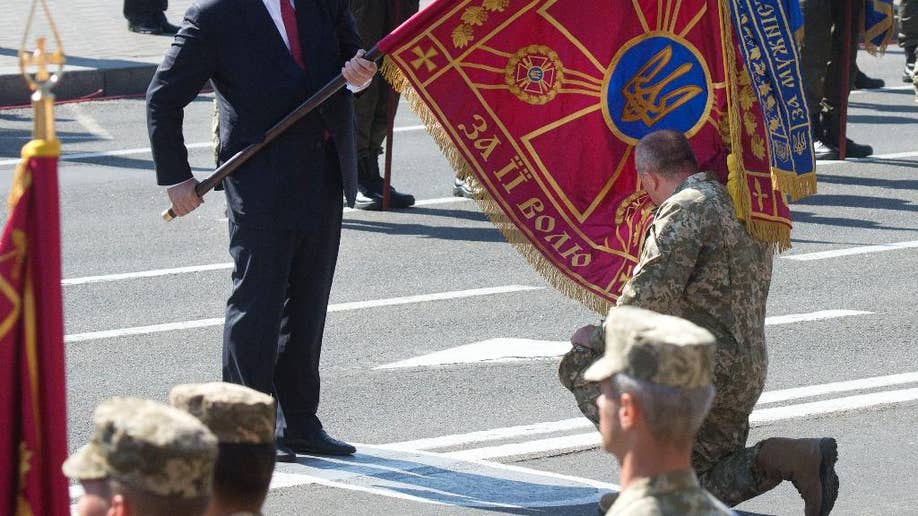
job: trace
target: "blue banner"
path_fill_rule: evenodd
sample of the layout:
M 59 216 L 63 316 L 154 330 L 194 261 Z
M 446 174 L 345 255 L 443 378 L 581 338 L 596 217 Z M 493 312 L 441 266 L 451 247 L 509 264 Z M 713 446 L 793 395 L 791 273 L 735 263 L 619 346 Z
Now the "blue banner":
M 816 185 L 812 175 L 815 169 L 810 118 L 800 66 L 799 50 L 794 34 L 794 26 L 799 23 L 799 3 L 795 0 L 732 0 L 730 4 L 739 44 L 751 82 L 751 89 L 762 110 L 770 152 L 770 164 L 776 185 L 795 200 L 813 192 L 808 185 Z M 742 95 L 750 93 L 741 90 L 739 101 L 744 102 Z

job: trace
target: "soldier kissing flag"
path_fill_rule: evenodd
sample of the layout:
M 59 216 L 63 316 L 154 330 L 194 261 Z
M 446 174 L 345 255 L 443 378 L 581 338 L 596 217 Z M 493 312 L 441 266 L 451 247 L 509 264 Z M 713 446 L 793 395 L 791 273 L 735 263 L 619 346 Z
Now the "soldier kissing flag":
M 797 63 L 798 54 L 788 5 L 797 6 L 794 0 L 485 0 L 437 0 L 377 44 L 388 55 L 381 71 L 408 98 L 461 177 L 474 176 L 480 185 L 479 204 L 512 244 L 557 288 L 602 314 L 615 301 L 638 260 L 645 232 L 653 216 L 653 206 L 642 189 L 634 167 L 633 148 L 642 137 L 660 129 L 674 129 L 688 136 L 702 168 L 716 172 L 731 190 L 739 216 L 752 234 L 783 249 L 790 246 L 791 222 L 783 191 L 797 198 L 816 192 L 809 118 Z

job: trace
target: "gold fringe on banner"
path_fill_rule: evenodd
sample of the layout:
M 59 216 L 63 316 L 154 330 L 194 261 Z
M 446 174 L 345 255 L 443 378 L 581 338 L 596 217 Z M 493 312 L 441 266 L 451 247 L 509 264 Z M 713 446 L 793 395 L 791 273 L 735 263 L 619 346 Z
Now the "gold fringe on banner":
M 779 191 L 786 194 L 794 201 L 813 195 L 817 194 L 817 179 L 815 171 L 801 175 L 791 172 L 772 168 L 771 172 L 774 185 Z
M 614 303 L 590 290 L 558 270 L 531 242 L 526 236 L 506 215 L 501 207 L 484 187 L 473 188 L 474 199 L 481 210 L 504 237 L 552 287 L 568 297 L 577 301 L 592 311 L 604 316 Z M 461 180 L 476 180 L 473 170 L 461 152 L 457 149 L 446 131 L 396 65 L 386 56 L 380 69 L 380 73 L 391 86 L 404 97 L 406 101 L 419 118 Z

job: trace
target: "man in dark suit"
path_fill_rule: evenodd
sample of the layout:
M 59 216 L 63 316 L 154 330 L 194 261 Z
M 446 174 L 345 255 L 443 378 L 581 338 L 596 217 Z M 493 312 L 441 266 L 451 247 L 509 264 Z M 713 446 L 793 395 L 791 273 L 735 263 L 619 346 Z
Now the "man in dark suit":
M 223 351 L 223 379 L 275 395 L 279 403 L 278 461 L 293 461 L 293 452 L 342 455 L 354 453 L 354 447 L 329 437 L 316 415 L 319 398 L 319 362 L 327 305 L 339 247 L 343 193 L 351 207 L 356 195 L 356 164 L 352 92 L 343 90 L 274 141 L 223 182 L 228 206 L 230 252 L 235 262 L 232 294 L 227 304 Z M 261 140 L 265 131 L 341 71 L 353 91 L 365 87 L 376 71 L 376 64 L 361 58 L 363 50 L 345 0 L 200 0 L 187 11 L 184 22 L 147 92 L 148 124 L 158 183 L 167 187 L 175 214 L 184 216 L 200 204 L 182 136 L 183 109 L 209 79 L 214 87 L 220 119 L 220 162 L 224 161 L 246 146 Z

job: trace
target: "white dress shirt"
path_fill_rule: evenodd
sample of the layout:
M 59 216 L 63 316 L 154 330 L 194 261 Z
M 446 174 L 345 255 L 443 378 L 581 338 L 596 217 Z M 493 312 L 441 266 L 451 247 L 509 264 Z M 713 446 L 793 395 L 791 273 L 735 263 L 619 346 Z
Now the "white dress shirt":
M 282 39 L 289 50 L 290 46 L 281 11 L 281 6 L 280 2 L 287 1 L 294 7 L 294 0 L 262 0 Z M 348 83 L 346 88 L 355 93 L 359 92 L 367 88 L 372 80 L 360 86 Z

